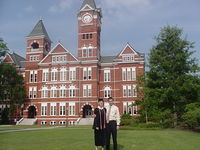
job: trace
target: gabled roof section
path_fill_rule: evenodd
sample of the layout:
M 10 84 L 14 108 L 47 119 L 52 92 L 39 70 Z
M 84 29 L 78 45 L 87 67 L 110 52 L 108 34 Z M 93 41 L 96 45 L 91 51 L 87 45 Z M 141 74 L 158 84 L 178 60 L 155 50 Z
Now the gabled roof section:
M 142 55 L 134 49 L 129 43 L 127 43 L 123 50 L 118 54 L 118 56 L 125 55 L 133 54 L 134 55 Z
M 21 68 L 24 68 L 25 67 L 25 63 L 26 59 L 19 55 L 13 52 L 12 54 L 10 53 L 6 53 L 8 54 L 4 57 L 6 58 L 6 56 L 9 56 L 11 58 L 12 62 L 13 63 Z
M 28 37 L 43 36 L 50 41 L 51 41 L 46 30 L 42 20 L 39 20 L 37 24 L 35 26 L 31 32 L 27 37 Z
M 86 6 L 87 7 L 91 7 L 92 9 L 96 9 L 96 5 L 94 0 L 84 0 L 80 9 L 81 10 Z
M 78 59 L 69 52 L 60 42 L 57 44 L 56 45 L 44 58 L 40 61 L 40 64 L 45 62 L 46 59 L 49 59 L 47 58 L 52 56 L 50 55 L 58 55 L 59 53 L 62 54 L 67 53 L 72 57 L 73 57 L 75 61 L 78 61 Z

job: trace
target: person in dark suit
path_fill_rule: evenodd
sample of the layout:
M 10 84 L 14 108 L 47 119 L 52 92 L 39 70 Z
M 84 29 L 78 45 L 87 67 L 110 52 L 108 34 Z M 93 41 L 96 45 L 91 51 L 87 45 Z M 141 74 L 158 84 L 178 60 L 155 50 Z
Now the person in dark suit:
M 101 149 L 104 150 L 105 140 L 106 124 L 106 109 L 104 108 L 104 104 L 103 99 L 98 99 L 98 106 L 99 107 L 95 108 L 94 113 L 95 118 L 94 119 L 93 127 L 94 131 L 94 135 L 96 150 L 98 150 L 98 146 L 101 146 Z

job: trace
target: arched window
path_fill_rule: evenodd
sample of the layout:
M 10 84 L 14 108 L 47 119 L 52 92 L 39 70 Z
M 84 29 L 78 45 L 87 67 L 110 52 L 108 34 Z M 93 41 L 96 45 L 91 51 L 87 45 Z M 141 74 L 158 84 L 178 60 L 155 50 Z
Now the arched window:
M 35 42 L 31 45 L 32 49 L 39 49 L 39 44 L 36 42 Z
M 52 87 L 51 90 L 51 98 L 53 98 L 57 97 L 57 88 L 56 87 Z
M 60 97 L 62 98 L 66 97 L 66 87 L 65 86 L 61 86 L 60 89 Z
M 108 86 L 104 88 L 104 98 L 109 98 L 111 95 L 111 91 L 110 86 L 109 88 Z
M 92 57 L 93 55 L 93 48 L 94 47 L 90 46 L 88 48 L 88 57 Z
M 43 87 L 41 91 L 41 95 L 43 95 L 40 97 L 44 98 L 48 98 L 48 88 L 47 87 Z
M 87 49 L 88 48 L 84 47 L 82 49 L 82 57 L 87 57 Z

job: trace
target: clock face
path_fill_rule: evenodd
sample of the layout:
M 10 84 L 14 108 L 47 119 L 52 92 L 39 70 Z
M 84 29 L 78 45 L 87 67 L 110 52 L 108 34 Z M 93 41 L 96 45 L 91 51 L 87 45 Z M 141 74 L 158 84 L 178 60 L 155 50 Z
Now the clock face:
M 92 16 L 89 14 L 87 14 L 83 16 L 82 21 L 85 23 L 90 23 L 92 20 Z

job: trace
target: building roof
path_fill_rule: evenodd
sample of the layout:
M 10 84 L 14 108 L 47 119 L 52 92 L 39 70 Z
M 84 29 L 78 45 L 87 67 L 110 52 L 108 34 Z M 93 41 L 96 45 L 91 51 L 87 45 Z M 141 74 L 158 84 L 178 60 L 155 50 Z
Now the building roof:
M 94 9 L 96 9 L 96 5 L 94 0 L 84 0 L 80 9 L 81 10 L 85 5 L 89 5 L 90 6 Z
M 13 52 L 12 54 L 10 53 L 7 54 L 11 57 L 15 64 L 21 68 L 25 68 L 25 60 L 26 62 L 25 58 L 24 58 L 21 56 Z
M 101 56 L 100 62 L 103 63 L 112 63 L 113 61 L 116 57 L 117 56 Z
M 42 20 L 39 20 L 37 24 L 35 26 L 31 32 L 27 37 L 28 37 L 43 36 L 50 41 L 51 41 L 46 30 Z

